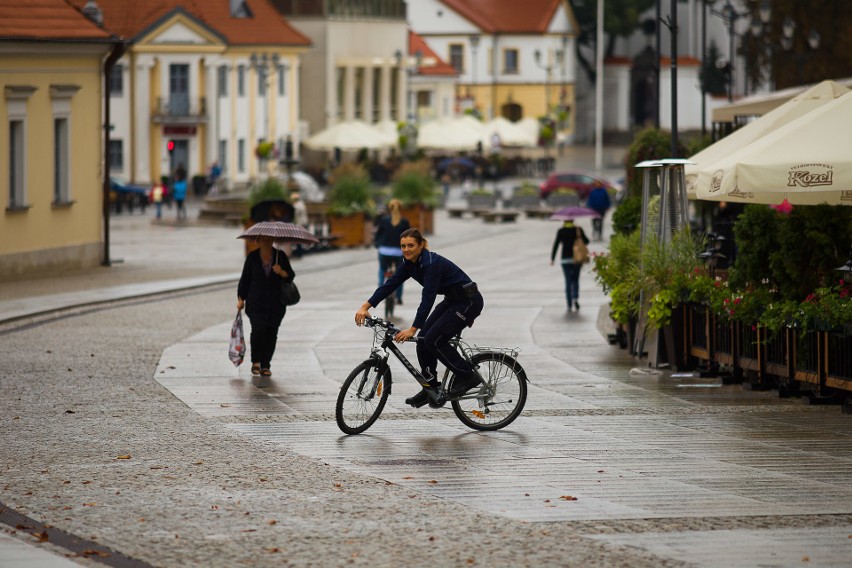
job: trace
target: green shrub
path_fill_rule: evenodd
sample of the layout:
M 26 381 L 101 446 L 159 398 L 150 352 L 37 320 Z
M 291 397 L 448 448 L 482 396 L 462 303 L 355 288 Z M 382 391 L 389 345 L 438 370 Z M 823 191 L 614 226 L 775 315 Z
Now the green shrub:
M 348 215 L 358 212 L 372 213 L 375 207 L 371 192 L 371 184 L 365 169 L 361 165 L 346 163 L 337 167 L 332 173 L 332 186 L 329 197 L 329 212 L 338 215 Z
M 392 196 L 401 201 L 404 205 L 419 204 L 431 206 L 437 205 L 436 184 L 432 176 L 430 163 L 424 159 L 420 161 L 403 163 L 393 176 L 392 181 Z
M 270 177 L 252 186 L 249 192 L 247 200 L 250 208 L 259 203 L 266 201 L 277 201 L 281 200 L 289 202 L 289 195 L 283 183 L 276 178 Z
M 669 132 L 652 128 L 646 128 L 637 133 L 630 147 L 625 161 L 626 189 L 628 196 L 642 196 L 642 170 L 635 168 L 635 164 L 648 160 L 671 158 L 671 136 Z M 686 156 L 687 150 L 679 140 L 678 145 L 678 153 L 680 157 Z
M 612 224 L 615 234 L 622 235 L 627 235 L 640 228 L 642 200 L 640 196 L 631 196 L 624 199 L 613 212 L 612 219 Z

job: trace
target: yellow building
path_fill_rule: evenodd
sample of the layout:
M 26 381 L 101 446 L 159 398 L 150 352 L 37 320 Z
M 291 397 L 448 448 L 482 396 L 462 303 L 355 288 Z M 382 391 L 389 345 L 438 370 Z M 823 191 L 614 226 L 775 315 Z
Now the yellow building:
M 0 127 L 0 190 L 5 206 L 0 218 L 0 279 L 33 273 L 97 265 L 102 259 L 103 133 L 101 127 L 104 63 L 110 52 L 117 47 L 116 38 L 62 0 L 40 0 L 34 3 L 21 0 L 0 0 Z
M 266 168 L 278 163 L 288 138 L 299 148 L 299 57 L 312 45 L 309 39 L 290 26 L 268 1 L 222 0 L 159 0 L 155 1 L 97 0 L 97 6 L 102 10 L 104 26 L 121 36 L 128 48 L 111 73 L 109 172 L 115 177 L 144 186 L 173 175 L 181 167 L 189 178 L 206 175 L 212 163 L 217 161 L 223 176 L 233 188 L 248 185 Z M 256 152 L 261 142 L 272 143 L 274 150 L 267 160 L 260 159 Z M 68 0 L 82 9 L 88 0 Z

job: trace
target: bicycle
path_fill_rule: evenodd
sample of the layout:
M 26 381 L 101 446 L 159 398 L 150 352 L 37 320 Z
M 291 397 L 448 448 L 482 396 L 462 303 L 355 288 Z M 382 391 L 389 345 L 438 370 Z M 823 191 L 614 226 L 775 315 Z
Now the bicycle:
M 446 369 L 435 399 L 428 404 L 437 409 L 449 401 L 457 418 L 465 425 L 476 430 L 492 431 L 506 427 L 520 415 L 526 402 L 528 381 L 525 371 L 517 362 L 518 349 L 494 348 L 472 346 L 462 340 L 459 333 L 450 343 L 476 368 L 481 380 L 480 385 L 459 396 L 449 397 L 455 375 Z M 388 361 L 390 354 L 394 355 L 420 385 L 427 381 L 403 354 L 392 338 L 400 331 L 392 323 L 376 317 L 367 317 L 364 325 L 373 329 L 373 344 L 369 358 L 356 366 L 343 383 L 336 403 L 335 414 L 338 427 L 346 434 L 359 434 L 367 430 L 377 420 L 384 408 L 392 389 L 392 375 Z M 416 337 L 408 341 L 417 341 Z

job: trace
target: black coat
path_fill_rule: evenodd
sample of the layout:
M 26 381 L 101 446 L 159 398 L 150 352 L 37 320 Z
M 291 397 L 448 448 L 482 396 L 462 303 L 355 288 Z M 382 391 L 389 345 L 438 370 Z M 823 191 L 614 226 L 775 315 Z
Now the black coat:
M 385 246 L 396 248 L 400 248 L 401 233 L 410 228 L 410 223 L 404 216 L 396 226 L 392 225 L 390 215 L 383 215 L 377 222 L 377 227 L 375 235 L 375 243 L 376 247 Z
M 250 253 L 246 258 L 238 287 L 238 297 L 245 300 L 245 313 L 253 323 L 261 325 L 270 325 L 279 326 L 286 312 L 286 306 L 281 303 L 280 296 L 281 283 L 285 280 L 270 270 L 268 277 L 263 268 L 259 249 Z M 295 275 L 287 256 L 283 251 L 275 250 L 273 254 L 273 265 L 277 263 L 289 274 L 288 280 L 292 281 Z
M 576 239 L 579 236 L 586 245 L 589 241 L 582 228 L 576 226 L 571 227 L 563 227 L 558 230 L 552 247 L 551 256 L 551 261 L 555 260 L 557 249 L 562 245 L 561 259 L 573 259 L 573 246 Z

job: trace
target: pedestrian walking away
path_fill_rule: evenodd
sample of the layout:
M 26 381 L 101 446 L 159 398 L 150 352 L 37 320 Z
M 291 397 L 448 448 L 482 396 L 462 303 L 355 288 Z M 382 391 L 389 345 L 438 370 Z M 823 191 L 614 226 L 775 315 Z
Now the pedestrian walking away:
M 281 300 L 281 286 L 284 281 L 293 281 L 295 274 L 285 252 L 273 247 L 273 238 L 269 236 L 261 236 L 251 239 L 260 247 L 247 255 L 237 289 L 237 307 L 240 311 L 244 307 L 251 324 L 250 347 L 252 365 L 251 374 L 267 376 L 271 375 L 271 360 L 275 352 L 279 327 L 286 313 L 286 307 Z
M 400 247 L 400 241 L 402 233 L 410 228 L 410 222 L 401 215 L 402 203 L 396 199 L 391 199 L 387 204 L 388 214 L 380 216 L 376 223 L 375 244 L 378 250 L 379 271 L 378 276 L 378 283 L 380 287 L 385 281 L 389 267 L 393 265 L 399 265 L 403 256 Z M 403 286 L 401 285 L 396 291 L 396 304 L 402 305 Z
M 293 223 L 307 229 L 309 220 L 306 206 L 303 200 L 302 200 L 300 191 L 293 191 L 290 195 L 290 200 L 293 207 Z M 304 253 L 304 249 L 302 243 L 294 243 L 293 252 L 295 258 L 301 258 Z
M 603 219 L 607 212 L 611 206 L 611 202 L 609 194 L 605 186 L 598 186 L 590 192 L 586 202 L 586 207 L 593 209 L 601 216 L 592 218 L 593 238 L 598 241 L 602 240 Z
M 579 312 L 580 306 L 578 301 L 579 295 L 579 278 L 583 262 L 575 262 L 574 255 L 574 243 L 579 238 L 585 246 L 590 242 L 581 227 L 575 225 L 573 220 L 567 220 L 562 227 L 558 230 L 552 247 L 550 264 L 553 265 L 555 260 L 557 251 L 561 244 L 562 249 L 560 260 L 565 280 L 565 291 L 568 311 L 575 309 Z
M 471 326 L 483 309 L 484 301 L 476 285 L 464 271 L 450 260 L 428 249 L 428 243 L 417 228 L 410 228 L 402 233 L 400 243 L 403 259 L 394 275 L 376 289 L 372 296 L 362 305 L 355 315 L 355 323 L 362 326 L 369 315 L 369 309 L 376 306 L 396 290 L 405 280 L 412 278 L 423 287 L 420 304 L 411 327 L 398 332 L 393 339 L 398 342 L 403 342 L 417 335 L 417 356 L 425 381 L 419 394 L 407 399 L 406 403 L 416 408 L 438 399 L 437 364 L 438 360 L 459 378 L 449 395 L 456 396 L 466 392 L 481 382 L 476 369 L 457 352 L 448 342 L 467 326 Z M 444 299 L 434 306 L 437 295 L 443 295 Z
M 186 198 L 187 189 L 186 172 L 182 164 L 177 167 L 175 173 L 175 177 L 173 193 L 177 208 L 177 218 L 180 220 L 186 219 L 186 211 L 184 203 Z
M 155 206 L 156 212 L 156 219 L 162 219 L 162 207 L 164 199 L 164 194 L 165 192 L 162 183 L 160 183 L 153 186 L 151 193 L 151 199 Z

